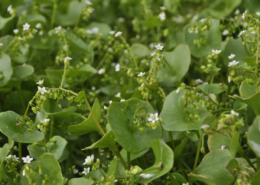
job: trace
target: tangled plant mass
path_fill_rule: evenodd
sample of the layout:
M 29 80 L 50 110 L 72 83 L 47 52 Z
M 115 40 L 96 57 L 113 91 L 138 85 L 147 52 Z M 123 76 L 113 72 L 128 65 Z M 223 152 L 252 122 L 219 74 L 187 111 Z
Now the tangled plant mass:
M 0 185 L 65 185 L 136 185 L 140 184 L 173 185 L 260 185 L 260 122 L 259 61 L 260 13 L 257 8 L 260 4 L 257 0 L 212 1 L 204 0 L 189 1 L 115 0 L 5 0 L 0 3 L 0 166 Z

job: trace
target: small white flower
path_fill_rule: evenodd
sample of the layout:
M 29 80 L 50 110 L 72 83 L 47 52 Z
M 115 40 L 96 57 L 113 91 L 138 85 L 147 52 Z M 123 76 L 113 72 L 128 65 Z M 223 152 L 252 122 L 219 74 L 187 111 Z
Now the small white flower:
M 227 148 L 225 145 L 221 145 L 221 149 L 223 150 Z
M 182 183 L 182 185 L 189 185 L 188 181 L 187 183 Z
M 3 46 L 3 43 L 0 43 L 0 46 Z
M 153 176 L 152 174 L 140 174 L 140 177 L 145 178 L 149 178 Z
M 122 17 L 119 17 L 118 20 L 118 22 L 124 22 L 126 20 Z
M 231 63 L 230 61 L 228 67 L 234 66 L 238 64 L 239 62 L 240 61 L 233 60 Z
M 161 12 L 159 15 L 159 19 L 162 21 L 164 21 L 166 19 L 166 15 L 165 12 Z
M 88 0 L 86 0 L 85 3 L 91 5 L 93 5 L 91 4 L 93 3 Z
M 116 32 L 112 30 L 113 31 L 108 32 L 113 35 L 113 34 Z
M 196 79 L 195 82 L 197 84 L 203 83 L 204 82 L 200 79 Z
M 179 93 L 180 89 L 179 87 L 176 91 L 176 93 Z
M 244 20 L 245 18 L 245 14 L 247 13 L 247 9 L 242 15 L 242 19 Z
M 88 168 L 84 168 L 84 171 L 82 172 L 85 176 L 86 175 L 89 173 L 90 169 L 89 166 Z
M 205 19 L 202 19 L 198 22 L 202 22 L 202 23 L 208 20 L 206 19 L 208 18 L 203 18 Z
M 31 158 L 28 154 L 26 157 L 22 157 L 23 162 L 25 163 L 29 163 L 34 159 L 32 158 Z
M 196 31 L 189 31 L 189 33 L 196 33 L 197 35 L 198 31 L 199 30 L 194 30 Z
M 107 110 L 109 108 L 106 106 L 104 106 L 104 109 Z
M 239 113 L 238 113 L 233 110 L 231 110 L 231 114 L 234 115 L 239 116 Z
M 105 73 L 105 68 L 102 68 L 98 70 L 98 74 L 102 74 Z
M 248 25 L 248 23 L 246 22 L 245 23 L 244 21 L 243 26 L 245 29 Z
M 213 53 L 217 55 L 222 51 L 220 50 L 212 50 Z
M 120 102 L 124 102 L 125 100 L 126 99 L 121 99 Z
M 23 26 L 23 29 L 24 31 L 29 29 L 30 27 L 31 26 L 27 23 L 26 22 Z
M 12 31 L 16 34 L 20 31 L 17 29 L 15 29 Z
M 154 43 L 150 43 L 149 46 L 152 50 L 154 47 Z
M 123 32 L 119 31 L 115 34 L 115 37 L 119 37 L 117 36 L 122 35 L 122 33 Z
M 7 10 L 11 15 L 13 12 L 13 10 L 12 5 L 9 5 L 7 9 Z
M 62 58 L 66 61 L 73 60 L 71 59 L 73 58 L 66 56 L 68 57 Z
M 78 169 L 74 168 L 73 170 L 73 174 L 76 174 L 80 171 Z
M 116 94 L 115 97 L 121 98 L 119 97 L 121 97 L 121 93 L 120 92 Z
M 41 26 L 41 23 L 37 23 L 39 24 L 35 24 L 37 25 L 35 26 L 37 29 L 41 28 L 42 24 Z
M 95 27 L 91 29 L 93 30 L 92 31 L 94 34 L 99 32 L 99 28 Z
M 200 129 L 202 130 L 210 128 L 211 127 L 207 124 L 203 124 L 205 125 L 202 125 Z
M 49 119 L 45 119 L 40 122 L 42 123 L 47 123 L 51 120 Z
M 55 27 L 55 32 L 56 34 L 60 32 L 62 28 L 61 26 L 57 26 L 59 27 Z
M 153 56 L 157 53 L 155 52 L 154 52 L 150 54 L 152 55 L 150 56 Z
M 139 77 L 144 75 L 146 73 L 144 72 L 140 72 L 137 76 Z
M 237 15 L 240 13 L 239 9 L 237 9 L 234 14 Z
M 153 124 L 158 121 L 159 121 L 158 113 L 152 114 L 151 112 L 150 114 L 150 118 L 149 116 L 147 120 L 153 123 Z
M 25 170 L 23 170 L 22 175 L 25 176 L 26 175 Z
M 229 31 L 228 30 L 224 30 L 222 33 L 223 37 L 224 36 L 229 34 Z
M 41 85 L 39 86 L 43 85 L 44 79 L 43 80 L 39 80 L 36 84 Z
M 256 12 L 257 16 L 260 16 L 260 12 Z
M 178 17 L 173 17 L 172 20 L 177 23 L 183 23 L 184 22 L 184 18 L 180 15 L 176 16 Z
M 88 164 L 89 166 L 94 160 L 94 155 L 90 155 L 92 156 L 88 156 L 85 158 L 85 162 L 82 164 L 84 165 Z
M 166 7 L 162 6 L 159 8 L 162 10 L 166 10 Z
M 158 50 L 162 50 L 164 47 L 165 46 L 161 46 L 160 43 L 156 45 L 155 44 L 155 48 Z
M 235 56 L 236 55 L 231 53 L 231 55 L 227 57 L 230 59 L 233 59 Z
M 112 102 L 112 100 L 110 100 L 109 103 L 110 105 Z
M 115 69 L 115 71 L 120 71 L 120 64 L 116 64 Z
M 245 35 L 243 34 L 247 31 L 245 30 L 244 30 L 240 32 L 238 36 L 240 36 Z
M 42 87 L 42 88 L 38 86 L 38 90 L 41 94 L 48 93 L 48 92 L 45 87 Z

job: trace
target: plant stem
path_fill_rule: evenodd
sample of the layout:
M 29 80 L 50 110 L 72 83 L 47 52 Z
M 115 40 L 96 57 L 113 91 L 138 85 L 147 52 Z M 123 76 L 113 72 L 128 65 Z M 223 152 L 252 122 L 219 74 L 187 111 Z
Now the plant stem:
M 175 147 L 174 140 L 173 140 L 171 131 L 168 131 L 168 135 L 172 145 L 173 150 L 175 150 Z
M 245 158 L 249 165 L 256 171 L 257 171 L 257 170 L 253 164 L 244 152 L 244 151 L 241 146 L 240 144 L 239 149 L 239 151 L 243 158 Z
M 55 21 L 56 12 L 57 8 L 57 4 L 56 0 L 54 2 L 52 15 L 51 22 L 51 27 L 52 29 Z
M 20 166 L 21 168 L 23 163 L 22 162 L 22 146 L 20 142 L 18 144 L 19 156 Z
M 250 56 L 250 54 L 246 46 L 246 45 L 245 43 L 244 47 L 248 56 Z M 244 43 L 244 39 L 242 35 L 241 38 Z
M 128 170 L 130 170 L 131 166 L 130 152 L 127 151 L 127 158 Z
M 23 120 L 27 114 L 29 110 L 30 104 L 28 103 L 26 110 L 23 116 Z
M 113 149 L 113 150 L 120 160 L 126 170 L 128 169 L 126 164 L 118 149 L 116 145 Z
M 256 60 L 255 74 L 256 72 L 255 77 L 256 75 L 255 79 L 256 78 L 255 82 L 256 86 L 256 93 L 258 93 L 258 84 L 257 86 L 258 82 L 258 77 L 259 79 L 258 70 L 258 65 L 259 51 L 259 27 L 257 27 L 257 45 Z
M 204 136 L 203 132 L 200 136 L 199 145 L 197 151 L 195 160 L 193 168 L 193 171 L 192 172 L 194 173 L 196 169 L 199 157 L 200 151 L 202 144 L 202 137 Z
M 99 168 L 98 168 L 101 173 L 106 180 L 106 177 L 102 170 Z

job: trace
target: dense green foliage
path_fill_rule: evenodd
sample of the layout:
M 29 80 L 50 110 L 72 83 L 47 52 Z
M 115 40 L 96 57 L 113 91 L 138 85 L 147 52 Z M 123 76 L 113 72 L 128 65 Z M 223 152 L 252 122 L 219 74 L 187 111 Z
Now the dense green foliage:
M 139 184 L 178 185 L 206 184 L 211 185 L 260 185 L 260 111 L 259 72 L 260 2 L 256 0 L 91 0 L 1 0 L 0 5 L 0 184 L 7 185 L 91 185 L 110 185 L 114 184 L 135 185 Z

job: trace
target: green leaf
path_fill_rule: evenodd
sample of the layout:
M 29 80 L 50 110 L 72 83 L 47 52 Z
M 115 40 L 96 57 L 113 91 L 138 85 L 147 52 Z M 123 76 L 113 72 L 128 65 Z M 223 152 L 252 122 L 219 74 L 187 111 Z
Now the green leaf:
M 69 179 L 68 185 L 91 185 L 95 182 L 94 181 L 87 179 L 83 177 L 79 178 L 74 178 L 70 180 Z
M 260 183 L 260 170 L 258 170 L 256 174 L 253 178 L 251 184 L 252 185 L 259 185 Z
M 45 24 L 47 22 L 45 17 L 43 15 L 39 14 L 25 14 L 24 16 L 20 17 L 22 19 L 19 19 L 18 24 L 19 25 L 21 26 L 22 25 L 26 23 L 29 23 L 31 27 L 35 27 L 36 25 L 36 24 L 40 23 Z
M 100 131 L 92 115 L 90 113 L 88 118 L 89 119 L 87 119 L 80 123 L 76 125 L 72 125 L 68 127 L 68 132 L 69 132 L 76 135 L 83 135 L 93 131 L 97 131 L 98 132 Z M 96 99 L 92 108 L 93 113 L 97 120 L 98 121 L 100 121 L 101 117 L 101 109 L 100 104 L 98 99 Z
M 233 158 L 229 150 L 216 150 L 209 153 L 205 156 L 200 164 L 196 169 L 194 172 L 189 174 L 189 181 L 199 181 L 212 185 L 221 185 L 225 184 L 226 185 L 232 185 L 235 179 L 234 177 L 226 168 L 226 167 L 230 160 Z
M 116 146 L 115 143 L 115 137 L 112 131 L 110 131 L 105 135 L 101 138 L 101 139 L 94 143 L 90 146 L 83 149 L 81 150 L 85 150 L 97 148 L 114 148 Z
M 17 66 L 13 68 L 14 72 L 13 70 L 13 78 L 16 79 L 22 79 L 27 77 L 33 74 L 34 72 L 34 68 L 32 66 L 28 65 L 25 65 L 21 66 Z
M 249 145 L 254 152 L 259 158 L 260 156 L 260 116 L 257 116 L 254 121 L 250 128 L 249 128 L 247 136 L 247 141 Z
M 221 145 L 224 145 L 229 148 L 229 147 L 231 143 L 231 138 L 228 133 L 227 131 L 224 131 L 220 133 L 218 132 L 214 132 L 214 133 L 209 135 L 208 140 L 208 145 L 209 151 L 212 151 L 221 149 Z
M 260 93 L 256 93 L 258 94 L 255 94 L 249 97 L 245 98 L 244 98 L 237 96 L 233 96 L 231 97 L 241 102 L 245 103 L 251 107 L 254 111 L 256 115 L 260 115 L 260 105 L 259 107 L 260 101 Z
M 179 160 L 182 156 L 184 150 L 189 140 L 189 138 L 187 137 L 183 139 L 179 145 L 175 148 L 174 153 L 175 154 L 174 157 L 174 161 L 179 161 Z
M 29 49 L 30 45 L 28 44 L 23 44 L 25 45 L 20 45 L 19 47 L 19 51 L 20 51 L 16 56 L 12 57 L 13 61 L 17 62 L 15 63 L 23 64 L 27 62 L 28 60 Z
M 230 172 L 231 173 L 234 175 L 237 175 L 238 174 L 238 170 L 239 166 L 238 161 L 235 159 L 231 159 L 226 167 Z
M 144 101 L 135 98 L 122 102 L 114 102 L 110 105 L 107 116 L 108 121 L 110 125 L 119 144 L 125 149 L 130 152 L 136 153 L 144 150 L 150 148 L 152 143 L 153 139 L 162 138 L 162 130 L 159 126 L 156 130 L 145 128 L 143 133 L 141 133 L 138 127 L 136 127 L 133 123 L 135 116 L 136 111 L 141 107 L 146 107 L 148 113 L 154 113 L 152 106 L 148 103 Z M 143 120 L 146 121 L 147 119 Z
M 155 157 L 155 161 L 154 165 L 150 167 L 136 175 L 136 182 L 143 184 L 147 184 L 153 180 L 162 176 L 170 171 L 173 165 L 174 161 L 174 156 L 173 152 L 169 146 L 163 141 L 159 139 L 155 139 L 152 143 L 152 147 Z
M 56 23 L 56 25 L 67 26 L 75 25 L 80 15 L 82 10 L 86 5 L 85 1 L 71 1 L 69 4 L 68 9 L 65 15 L 58 10 L 57 12 L 55 21 Z
M 7 23 L 13 19 L 13 17 L 3 18 L 1 15 L 0 18 L 0 30 L 1 30 L 5 27 Z
M 55 139 L 55 141 L 54 143 L 50 141 L 46 144 L 46 147 L 42 146 L 40 146 L 28 145 L 27 148 L 29 152 L 30 156 L 36 159 L 38 159 L 41 155 L 45 153 L 49 153 L 53 154 L 54 157 L 58 160 L 60 159 L 67 144 L 67 141 L 63 138 L 59 136 L 55 136 L 51 139 Z
M 150 15 L 147 16 L 145 20 L 141 21 L 139 21 L 141 25 L 143 25 L 149 28 L 150 29 L 156 28 L 161 26 L 162 24 L 163 23 L 159 20 L 158 16 L 154 15 L 156 16 L 150 14 Z
M 87 28 L 85 29 L 90 29 L 97 28 L 99 29 L 99 33 L 103 38 L 107 38 L 108 35 L 110 35 L 111 28 L 108 24 L 96 22 L 91 22 Z
M 79 95 L 75 98 L 75 102 L 80 102 L 81 99 L 86 98 L 86 95 L 84 91 L 81 91 L 77 94 Z
M 148 149 L 137 153 L 130 153 L 130 160 L 132 161 L 142 156 L 150 150 Z M 124 149 L 123 148 L 120 152 L 121 155 L 124 160 L 127 161 L 127 151 Z
M 31 143 L 40 141 L 44 139 L 44 134 L 40 132 L 37 130 L 35 130 L 30 133 L 28 132 L 27 127 L 23 124 L 17 125 L 16 118 L 20 117 L 20 115 L 16 114 L 17 113 L 10 111 L 6 111 L 8 112 L 4 112 L 0 113 L 0 131 L 5 135 L 13 140 L 17 142 L 24 143 Z
M 10 151 L 10 146 L 9 144 L 5 144 L 1 149 L 0 147 L 0 183 L 3 178 L 4 180 L 6 173 L 5 175 L 4 167 L 3 163 L 6 157 Z
M 3 53 L 1 54 L 0 63 L 0 67 L 1 65 L 0 72 L 2 73 L 3 77 L 4 78 L 0 79 L 0 87 L 2 87 L 6 85 L 10 79 L 12 75 L 13 71 L 11 64 L 11 60 L 9 56 L 7 54 Z
M 223 19 L 228 15 L 240 4 L 242 0 L 234 0 L 230 1 L 226 0 L 215 0 L 217 1 L 212 1 L 212 2 L 206 10 L 211 16 L 218 18 Z
M 88 53 L 90 53 L 92 50 L 91 46 L 86 44 L 86 42 L 85 42 L 80 38 L 72 32 L 68 31 L 66 31 L 66 35 L 68 40 L 68 45 L 70 46 L 71 50 L 80 51 Z
M 243 81 L 240 86 L 239 91 L 242 98 L 247 98 L 253 96 L 255 93 L 256 95 L 256 86 L 252 85 L 250 85 L 245 81 Z
M 42 171 L 43 174 L 48 176 L 48 185 L 54 185 L 63 184 L 63 179 L 61 171 L 61 169 L 58 162 L 52 154 L 46 154 L 48 153 L 41 155 L 37 161 L 34 161 L 29 164 L 35 169 L 39 168 L 39 166 L 41 167 Z M 39 170 L 36 170 L 35 173 L 36 173 L 36 177 L 37 179 L 35 183 L 38 184 L 42 184 L 42 179 L 43 181 L 44 177 L 43 175 L 39 175 Z M 23 168 L 20 173 L 22 185 L 29 185 L 27 178 L 24 176 L 22 174 Z
M 247 54 L 245 48 L 242 44 L 242 42 L 241 38 L 236 38 L 238 39 L 233 39 L 228 42 L 222 54 L 221 53 L 224 62 L 226 65 L 227 67 L 228 65 L 228 63 L 234 60 L 239 61 L 239 65 L 244 62 L 242 61 L 246 56 L 247 58 Z M 232 55 L 230 54 L 235 54 L 235 57 L 233 59 L 229 59 L 228 56 Z
M 180 131 L 195 130 L 199 130 L 202 125 L 203 119 L 211 113 L 207 112 L 205 108 L 201 107 L 201 111 L 197 112 L 201 117 L 199 120 L 194 121 L 189 119 L 189 113 L 187 112 L 185 107 L 186 103 L 184 96 L 185 91 L 181 91 L 178 93 L 175 92 L 177 91 L 173 91 L 167 96 L 164 104 L 160 116 L 166 122 L 162 124 L 164 129 L 168 131 Z
M 196 39 L 199 39 L 199 34 L 189 33 L 188 29 L 192 26 L 194 25 L 192 24 L 188 24 L 184 29 L 184 39 L 186 44 L 188 44 L 192 55 L 199 58 L 204 57 L 212 53 L 212 49 L 220 49 L 221 45 L 222 37 L 221 39 L 221 34 L 219 30 L 219 21 L 214 19 L 210 19 L 212 20 L 212 25 L 209 31 L 206 31 L 205 35 L 207 42 L 208 43 L 199 47 L 192 42 Z
M 187 181 L 185 179 L 181 174 L 177 173 L 173 173 L 168 175 L 171 177 L 171 185 L 184 185 L 185 184 L 186 185 Z
M 183 44 L 179 44 L 172 52 L 164 52 L 163 55 L 165 60 L 164 65 L 159 70 L 157 74 L 157 78 L 161 85 L 168 86 L 172 86 L 176 82 L 181 81 L 181 80 L 187 72 L 189 68 L 191 60 L 190 51 L 188 46 Z
M 211 94 L 216 94 L 216 95 L 221 93 L 225 91 L 227 91 L 228 88 L 227 85 L 223 84 L 202 84 L 198 86 L 202 91 L 208 94 L 213 93 Z
M 149 50 L 147 46 L 144 45 L 139 43 L 136 43 L 132 45 L 131 48 L 134 55 L 141 58 L 142 57 L 144 57 L 150 55 L 151 51 Z

